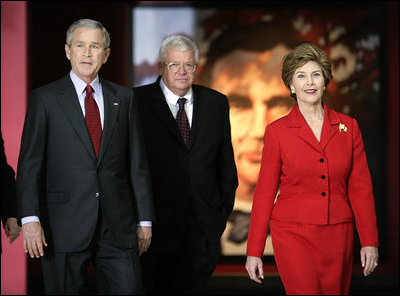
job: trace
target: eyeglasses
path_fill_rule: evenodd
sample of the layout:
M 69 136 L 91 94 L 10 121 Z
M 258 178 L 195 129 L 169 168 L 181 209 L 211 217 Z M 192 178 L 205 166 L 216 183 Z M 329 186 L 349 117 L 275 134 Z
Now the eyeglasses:
M 163 64 L 167 66 L 169 72 L 174 73 L 178 72 L 181 66 L 183 65 L 184 69 L 188 72 L 192 72 L 192 73 L 196 71 L 197 65 L 190 63 L 186 63 L 182 64 L 180 63 L 172 62 L 168 64 Z

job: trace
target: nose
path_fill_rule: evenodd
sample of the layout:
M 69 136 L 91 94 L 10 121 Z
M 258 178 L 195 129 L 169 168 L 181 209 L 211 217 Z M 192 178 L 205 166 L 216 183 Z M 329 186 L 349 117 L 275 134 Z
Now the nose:
M 265 128 L 268 123 L 267 120 L 267 111 L 268 113 L 267 107 L 265 103 L 255 104 L 253 113 L 254 115 L 252 125 L 252 127 L 250 131 L 250 136 L 254 138 L 262 139 L 264 134 Z
M 307 84 L 312 85 L 314 84 L 314 80 L 312 76 L 308 76 L 307 79 Z
M 186 70 L 184 64 L 179 64 L 179 66 L 177 72 L 180 74 L 186 74 L 187 71 Z
M 90 46 L 86 46 L 83 53 L 84 53 L 84 55 L 89 57 L 92 56 L 91 50 Z

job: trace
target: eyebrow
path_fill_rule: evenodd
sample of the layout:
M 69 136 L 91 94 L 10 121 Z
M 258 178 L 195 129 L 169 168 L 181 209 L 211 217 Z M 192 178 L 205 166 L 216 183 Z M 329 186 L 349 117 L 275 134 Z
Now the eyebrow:
M 174 63 L 175 64 L 180 64 L 178 65 L 182 64 L 185 65 L 186 64 L 190 64 L 195 65 L 195 62 L 183 62 L 181 63 L 176 61 L 172 61 L 166 64 L 170 64 Z
M 252 101 L 248 98 L 250 97 L 246 96 L 235 94 L 233 93 L 228 96 L 228 100 L 230 104 L 235 104 L 242 107 L 251 107 L 252 105 Z
M 268 108 L 271 108 L 279 106 L 291 107 L 295 105 L 295 101 L 292 98 L 284 96 L 277 96 L 273 97 L 269 100 L 265 102 Z
M 100 45 L 102 44 L 99 42 L 90 42 L 80 41 L 76 41 L 76 43 L 89 44 L 87 43 L 91 44 Z
M 300 73 L 306 73 L 306 71 L 303 71 L 299 70 L 301 71 L 296 71 L 295 74 Z M 314 70 L 316 71 L 312 71 L 311 73 L 320 72 L 322 72 L 322 70 Z
M 275 96 L 264 102 L 267 106 L 268 108 L 272 108 L 280 106 L 291 107 L 295 105 L 295 101 L 291 98 L 288 96 Z M 228 98 L 230 104 L 235 104 L 242 107 L 250 107 L 254 104 L 253 103 L 249 98 L 248 96 L 244 96 L 235 94 L 230 94 Z

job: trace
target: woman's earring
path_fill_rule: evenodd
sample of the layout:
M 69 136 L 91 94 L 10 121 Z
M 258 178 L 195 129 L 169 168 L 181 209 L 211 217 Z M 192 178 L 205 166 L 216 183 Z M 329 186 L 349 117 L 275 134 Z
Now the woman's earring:
M 295 90 L 293 89 L 291 89 L 291 93 L 292 95 L 296 94 Z

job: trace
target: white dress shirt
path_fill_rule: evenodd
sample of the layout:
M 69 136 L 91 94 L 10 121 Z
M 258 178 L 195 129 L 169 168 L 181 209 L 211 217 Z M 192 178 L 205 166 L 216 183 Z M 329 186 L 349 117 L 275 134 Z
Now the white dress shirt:
M 186 98 L 187 100 L 185 106 L 185 110 L 189 123 L 190 127 L 192 126 L 193 110 L 193 92 L 191 87 L 188 92 L 183 96 L 178 96 L 173 93 L 165 84 L 161 78 L 160 82 L 160 86 L 173 116 L 176 120 L 177 113 L 179 109 L 178 99 L 181 98 Z

